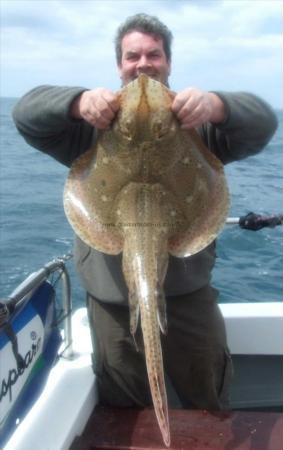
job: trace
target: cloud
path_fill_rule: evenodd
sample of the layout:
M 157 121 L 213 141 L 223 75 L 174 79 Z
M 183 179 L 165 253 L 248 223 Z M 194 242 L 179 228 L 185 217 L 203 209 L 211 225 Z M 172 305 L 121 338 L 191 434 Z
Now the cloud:
M 171 81 L 174 88 L 179 89 L 192 84 L 204 89 L 251 90 L 267 98 L 274 106 L 283 107 L 283 100 L 278 89 L 283 76 L 282 60 L 283 48 L 283 2 L 274 0 L 175 1 L 147 1 L 51 0 L 33 1 L 29 0 L 1 0 L 1 95 L 10 96 L 18 96 L 38 84 L 48 83 L 70 85 L 80 85 L 88 87 L 104 86 L 117 90 L 119 82 L 116 72 L 113 40 L 116 29 L 127 16 L 140 12 L 156 15 L 167 24 L 174 34 L 173 49 L 173 70 Z

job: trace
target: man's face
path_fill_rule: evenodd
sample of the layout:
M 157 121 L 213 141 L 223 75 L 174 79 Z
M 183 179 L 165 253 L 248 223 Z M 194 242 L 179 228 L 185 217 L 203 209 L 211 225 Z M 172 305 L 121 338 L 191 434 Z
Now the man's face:
M 121 62 L 118 66 L 119 75 L 122 80 L 122 84 L 125 85 L 139 76 L 139 74 L 143 73 L 156 80 L 160 81 L 161 83 L 168 84 L 168 79 L 170 72 L 171 64 L 167 59 L 163 47 L 163 40 L 150 34 L 145 34 L 138 31 L 132 31 L 124 36 L 121 43 L 122 53 L 122 57 Z

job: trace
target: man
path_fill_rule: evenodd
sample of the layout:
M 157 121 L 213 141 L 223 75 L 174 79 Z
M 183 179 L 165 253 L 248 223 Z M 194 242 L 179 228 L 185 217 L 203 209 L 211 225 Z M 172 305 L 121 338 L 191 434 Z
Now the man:
M 217 292 L 209 285 L 215 258 L 215 243 L 193 257 L 181 259 L 170 257 L 168 271 L 165 282 L 165 291 L 167 303 L 168 335 L 162 338 L 164 364 L 167 380 L 183 407 L 219 409 L 228 407 L 228 387 L 231 376 L 231 359 L 227 348 L 224 322 L 217 305 Z M 88 309 L 95 349 L 94 370 L 97 376 L 100 403 L 120 406 L 148 406 L 151 402 L 143 351 L 137 352 L 129 331 L 128 293 L 121 269 L 121 256 L 105 255 L 89 247 L 77 238 L 75 252 L 77 268 L 88 295 Z M 119 108 L 116 94 L 105 88 L 94 89 L 41 86 L 31 91 L 19 101 L 14 110 L 14 120 L 19 131 L 30 144 L 68 166 L 96 141 L 96 130 L 109 127 Z M 189 88 L 177 94 L 172 104 L 172 110 L 179 120 L 181 127 L 187 129 L 196 127 L 207 147 L 225 164 L 259 152 L 268 142 L 276 129 L 277 121 L 275 115 L 266 103 L 254 95 L 245 93 L 218 93 L 204 92 L 194 88 Z M 167 85 L 171 69 L 171 32 L 157 18 L 142 14 L 130 17 L 119 29 L 116 38 L 116 51 L 118 70 L 123 86 L 143 73 Z

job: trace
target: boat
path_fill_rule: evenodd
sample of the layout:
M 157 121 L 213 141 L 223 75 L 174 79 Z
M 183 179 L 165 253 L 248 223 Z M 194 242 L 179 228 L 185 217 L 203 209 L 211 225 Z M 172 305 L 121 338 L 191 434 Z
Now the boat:
M 83 432 L 94 411 L 98 401 L 95 376 L 92 370 L 92 347 L 86 307 L 82 307 L 72 311 L 70 278 L 67 267 L 69 255 L 51 261 L 23 281 L 11 294 L 8 299 L 0 302 L 0 374 L 1 378 L 0 415 L 0 447 L 4 450 L 62 450 L 90 448 L 81 446 L 73 447 L 74 443 Z M 236 411 L 266 411 L 271 414 L 277 414 L 276 420 L 283 420 L 283 302 L 242 303 L 220 304 L 227 328 L 228 343 L 230 348 L 235 369 L 235 374 L 231 391 L 231 408 Z M 178 399 L 171 385 L 167 384 L 170 405 L 178 411 Z M 58 308 L 54 284 L 61 295 L 61 302 Z M 272 448 L 265 446 L 263 450 L 281 450 L 272 443 Z M 99 431 L 94 422 L 92 426 L 93 435 Z M 244 449 L 261 447 L 238 447 Z M 62 282 L 58 289 L 58 280 Z M 224 433 L 218 433 L 218 437 Z

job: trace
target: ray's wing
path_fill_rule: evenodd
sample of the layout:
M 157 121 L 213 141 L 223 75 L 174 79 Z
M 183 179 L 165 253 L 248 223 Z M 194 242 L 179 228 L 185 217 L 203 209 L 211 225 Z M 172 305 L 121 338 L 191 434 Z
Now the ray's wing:
M 108 160 L 102 160 L 101 166 L 101 170 L 98 169 L 96 160 L 99 144 L 90 149 L 76 160 L 73 164 L 66 182 L 64 192 L 64 207 L 66 215 L 75 232 L 85 243 L 94 248 L 105 253 L 112 254 L 117 254 L 121 252 L 123 247 L 123 238 L 118 228 L 113 220 L 112 209 L 113 203 L 116 193 L 113 192 L 113 188 L 107 186 L 107 178 L 103 174 L 103 166 L 108 166 Z M 112 170 L 107 167 L 107 171 Z
M 182 211 L 186 218 L 184 223 L 180 224 L 180 230 L 175 235 L 170 237 L 168 244 L 168 250 L 173 256 L 183 257 L 195 254 L 207 246 L 212 242 L 223 227 L 228 213 L 229 205 L 229 194 L 222 163 L 206 148 L 195 130 L 186 131 L 180 130 L 179 134 L 179 138 L 184 148 L 182 156 L 169 175 L 167 180 L 164 179 L 164 183 L 169 191 L 175 196 L 176 204 Z

